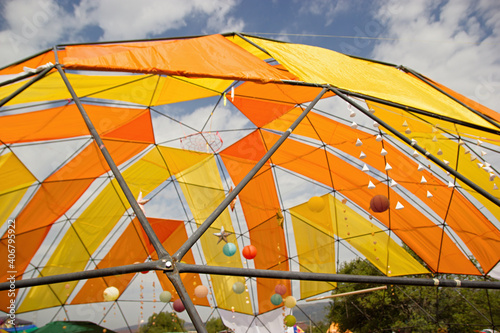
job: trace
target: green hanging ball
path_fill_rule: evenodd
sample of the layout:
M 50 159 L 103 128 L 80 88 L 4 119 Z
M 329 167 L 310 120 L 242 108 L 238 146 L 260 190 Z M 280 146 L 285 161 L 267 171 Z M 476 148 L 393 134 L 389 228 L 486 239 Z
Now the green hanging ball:
M 234 255 L 235 254 L 237 249 L 235 244 L 231 243 L 226 243 L 223 248 L 223 252 L 226 256 L 230 257 Z
M 286 326 L 290 327 L 294 326 L 296 322 L 296 318 L 292 315 L 288 315 L 284 318 L 284 322 Z
M 277 306 L 281 304 L 283 300 L 281 295 L 279 294 L 273 294 L 271 297 L 271 302 L 272 304 Z
M 233 291 L 237 294 L 240 294 L 244 292 L 245 291 L 245 287 L 244 283 L 237 281 L 239 282 L 235 282 L 232 287 Z
M 168 291 L 162 291 L 159 296 L 160 300 L 161 301 L 165 303 L 171 302 L 170 301 L 172 297 L 171 293 Z

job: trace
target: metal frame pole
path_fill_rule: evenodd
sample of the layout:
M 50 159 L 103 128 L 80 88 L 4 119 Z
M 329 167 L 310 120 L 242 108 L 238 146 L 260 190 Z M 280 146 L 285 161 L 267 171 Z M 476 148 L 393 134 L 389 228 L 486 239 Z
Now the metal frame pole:
M 56 64 L 55 66 L 60 74 L 77 107 L 81 114 L 91 134 L 112 172 L 119 185 L 137 217 L 143 228 L 148 238 L 152 244 L 160 259 L 170 259 L 170 255 L 163 246 L 154 232 L 149 222 L 139 206 L 136 199 L 133 195 L 131 191 L 99 135 L 86 111 L 85 110 L 80 100 L 70 83 L 60 64 Z
M 296 280 L 311 281 L 334 282 L 359 283 L 380 284 L 405 285 L 428 286 L 451 287 L 490 289 L 500 289 L 500 281 L 478 281 L 442 279 L 417 278 L 399 277 L 375 276 L 369 276 L 329 273 L 320 273 L 293 271 L 287 271 L 224 267 L 197 265 L 178 263 L 176 266 L 180 273 L 192 273 L 222 275 L 249 277 Z
M 348 97 L 338 89 L 330 86 L 331 91 L 347 102 L 384 127 L 390 132 L 422 154 L 429 159 L 470 187 L 498 206 L 500 206 L 500 200 L 492 195 L 476 184 L 465 177 L 454 169 L 444 163 L 436 157 L 415 143 L 388 124 L 376 116 Z
M 252 178 L 288 137 L 291 133 L 306 116 L 308 113 L 328 90 L 328 87 L 325 86 L 322 90 L 294 122 L 282 135 L 278 140 L 256 164 L 233 190 L 228 195 L 202 224 L 195 231 L 173 256 L 174 260 L 180 261 L 182 258 L 213 223 L 239 193 L 248 183 Z
M 25 83 L 25 84 L 10 95 L 6 97 L 0 101 L 0 107 L 1 107 L 23 91 L 36 82 L 46 75 L 48 72 L 54 68 L 54 66 L 50 66 L 50 67 L 45 68 L 29 81 Z M 16 78 L 15 81 L 26 77 L 23 76 L 22 78 Z M 28 74 L 27 77 L 31 76 L 33 74 Z M 5 81 L 2 85 L 6 84 Z

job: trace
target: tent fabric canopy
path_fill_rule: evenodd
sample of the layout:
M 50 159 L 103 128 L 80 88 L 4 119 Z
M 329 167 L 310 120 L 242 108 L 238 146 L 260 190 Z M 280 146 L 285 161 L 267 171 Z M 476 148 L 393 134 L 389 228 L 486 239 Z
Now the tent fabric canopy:
M 9 223 L 16 223 L 16 278 L 21 280 L 160 260 L 126 192 L 134 196 L 162 246 L 173 256 L 216 211 L 218 216 L 182 259 L 182 263 L 205 266 L 335 274 L 344 262 L 357 257 L 367 258 L 383 276 L 430 276 L 439 273 L 500 277 L 500 221 L 498 169 L 499 114 L 430 79 L 420 77 L 395 66 L 349 56 L 321 48 L 233 34 L 149 41 L 57 46 L 57 58 L 51 50 L 0 70 L 0 75 L 18 74 L 24 66 L 35 68 L 49 61 L 61 65 L 10 99 L 30 78 L 0 85 L 0 213 L 3 223 L 0 256 L 8 257 Z M 169 308 L 181 295 L 164 273 L 150 271 L 38 286 L 16 290 L 18 314 L 63 306 L 64 311 L 55 311 L 54 320 L 83 304 L 102 303 L 101 322 L 118 317 L 128 325 L 133 321 L 118 304 L 130 301 L 143 320 L 147 313 Z M 264 319 L 281 307 L 270 301 L 279 283 L 287 295 L 303 299 L 336 289 L 332 282 L 186 273 L 180 276 L 194 306 L 221 309 L 226 323 L 238 326 L 253 315 Z M 389 204 L 384 212 L 374 211 L 370 200 L 376 195 L 387 196 Z M 105 302 L 102 291 L 113 285 L 121 292 L 115 305 Z M 277 143 L 281 144 L 250 180 L 246 176 Z M 239 184 L 249 181 L 227 207 L 218 208 Z M 257 248 L 257 257 L 248 259 L 241 253 L 250 243 Z M 161 303 L 157 297 L 164 289 L 173 295 L 170 304 Z M 202 298 L 195 295 L 200 284 L 208 287 L 210 293 Z M 293 131 L 289 130 L 309 106 L 313 108 Z M 6 312 L 9 299 L 1 290 L 0 307 Z M 104 148 L 116 165 L 115 169 L 103 153 Z M 313 107 L 313 102 L 323 89 L 327 90 Z M 115 176 L 118 169 L 127 187 Z M 10 276 L 2 270 L 0 283 Z M 369 114 L 384 122 L 384 127 L 373 120 Z M 93 127 L 84 121 L 82 108 Z M 426 152 L 416 151 L 415 143 Z M 282 144 L 281 136 L 290 135 Z

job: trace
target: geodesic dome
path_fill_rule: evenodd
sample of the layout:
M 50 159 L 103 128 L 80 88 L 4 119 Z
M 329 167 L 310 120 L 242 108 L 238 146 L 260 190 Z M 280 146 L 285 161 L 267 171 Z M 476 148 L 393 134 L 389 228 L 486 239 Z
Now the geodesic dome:
M 0 70 L 0 75 L 13 75 L 0 86 L 0 195 L 3 236 L 0 249 L 2 258 L 8 258 L 14 245 L 15 258 L 2 274 L 2 283 L 16 276 L 15 298 L 9 295 L 9 282 L 2 284 L 1 308 L 8 313 L 12 299 L 18 314 L 51 311 L 53 318 L 90 319 L 97 322 L 120 321 L 129 326 L 166 307 L 157 298 L 164 289 L 173 295 L 172 300 L 182 299 L 194 324 L 200 326 L 197 309 L 217 309 L 225 324 L 237 330 L 259 325 L 264 329 L 283 328 L 283 317 L 294 310 L 270 302 L 277 289 L 300 300 L 331 291 L 342 278 L 334 273 L 341 263 L 355 257 L 367 258 L 386 278 L 373 283 L 403 283 L 395 277 L 441 273 L 500 277 L 498 173 L 499 114 L 406 67 L 357 58 L 313 46 L 286 43 L 237 33 L 184 38 L 58 46 Z M 117 300 L 111 303 L 104 300 L 103 291 L 112 285 L 121 292 Z M 248 245 L 256 246 L 256 257 L 247 259 L 241 252 Z M 196 297 L 195 289 L 202 284 L 210 290 L 208 297 Z M 372 198 L 382 195 L 388 202 L 375 204 Z M 437 280 L 422 279 L 423 283 L 440 284 Z M 232 287 L 242 282 L 241 293 Z M 486 286 L 499 288 L 493 281 Z M 455 285 L 467 286 L 466 280 Z

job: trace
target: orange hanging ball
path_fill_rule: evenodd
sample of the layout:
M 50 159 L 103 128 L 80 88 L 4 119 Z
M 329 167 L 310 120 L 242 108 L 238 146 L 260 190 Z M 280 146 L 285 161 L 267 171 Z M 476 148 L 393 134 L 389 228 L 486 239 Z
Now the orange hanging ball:
M 372 211 L 376 213 L 380 213 L 386 211 L 389 207 L 389 199 L 384 195 L 378 194 L 380 195 L 376 195 L 371 199 L 370 203 L 370 207 Z
M 250 260 L 254 258 L 257 254 L 257 248 L 253 245 L 248 245 L 244 247 L 242 253 L 245 258 Z

